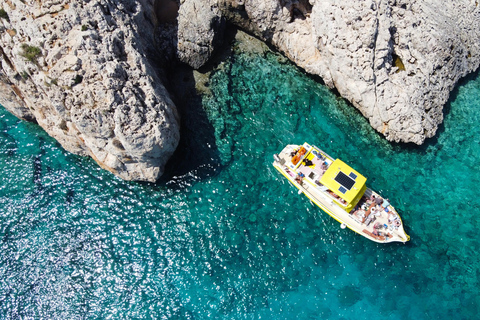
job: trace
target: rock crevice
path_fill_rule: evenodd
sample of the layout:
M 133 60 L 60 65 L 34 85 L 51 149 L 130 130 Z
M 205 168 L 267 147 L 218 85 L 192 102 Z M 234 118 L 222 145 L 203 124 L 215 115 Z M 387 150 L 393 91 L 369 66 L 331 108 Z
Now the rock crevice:
M 82 155 L 89 155 L 105 168 L 126 180 L 156 181 L 163 172 L 165 164 L 179 143 L 179 115 L 162 81 L 162 68 L 158 65 L 171 66 L 178 60 L 196 68 L 204 66 L 222 43 L 225 24 L 229 23 L 245 30 L 273 46 L 308 73 L 320 76 L 329 87 L 334 88 L 366 117 L 372 126 L 390 140 L 420 144 L 434 135 L 443 118 L 442 108 L 459 79 L 478 68 L 480 61 L 480 9 L 477 2 L 465 0 L 442 2 L 438 0 L 374 0 L 343 2 L 328 0 L 106 0 L 80 1 L 54 0 L 48 1 L 10 0 L 2 3 L 5 12 L 0 19 L 0 103 L 19 118 L 37 122 L 67 150 Z

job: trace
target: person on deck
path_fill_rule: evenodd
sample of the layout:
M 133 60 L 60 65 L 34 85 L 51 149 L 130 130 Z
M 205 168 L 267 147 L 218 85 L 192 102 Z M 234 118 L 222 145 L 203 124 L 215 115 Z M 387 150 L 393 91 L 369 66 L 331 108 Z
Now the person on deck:
M 301 185 L 303 181 L 303 178 L 306 176 L 301 172 L 300 172 L 295 179 L 295 181 Z
M 304 165 L 307 166 L 312 166 L 313 164 L 314 163 L 310 160 L 309 159 L 305 159 L 303 162 Z

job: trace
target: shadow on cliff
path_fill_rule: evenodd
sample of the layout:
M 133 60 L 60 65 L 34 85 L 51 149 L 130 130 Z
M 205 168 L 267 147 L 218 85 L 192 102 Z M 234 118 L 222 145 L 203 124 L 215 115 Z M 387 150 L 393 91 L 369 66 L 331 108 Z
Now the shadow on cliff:
M 209 62 L 196 73 L 197 77 L 204 77 L 196 82 L 194 70 L 185 64 L 178 63 L 172 64 L 167 72 L 168 76 L 168 88 L 176 105 L 181 117 L 181 136 L 179 144 L 174 154 L 167 164 L 164 176 L 157 182 L 181 187 L 195 181 L 203 180 L 217 174 L 227 163 L 221 159 L 219 150 L 216 143 L 215 130 L 205 111 L 202 101 L 201 93 L 197 92 L 198 87 L 204 86 L 203 90 L 209 91 L 208 84 L 209 74 L 223 61 L 230 58 L 232 51 L 232 43 L 237 30 L 231 26 L 226 28 L 222 45 L 214 53 Z
M 181 186 L 195 181 L 202 180 L 215 175 L 220 170 L 222 166 L 215 140 L 214 128 L 210 122 L 203 107 L 201 97 L 197 92 L 193 70 L 188 66 L 179 63 L 175 68 L 174 72 L 170 72 L 169 81 L 169 90 L 176 105 L 181 118 L 180 137 L 179 144 L 174 154 L 166 165 L 165 173 L 157 183 L 163 183 Z
M 192 68 L 178 61 L 176 54 L 178 28 L 177 19 L 179 4 L 177 0 L 154 0 L 155 22 L 154 46 L 150 46 L 149 59 L 157 72 L 175 105 L 180 116 L 180 139 L 177 149 L 167 163 L 163 175 L 154 185 L 184 188 L 193 183 L 215 175 L 222 167 L 215 141 L 215 131 L 207 116 L 202 104 L 202 98 L 197 92 L 194 72 Z

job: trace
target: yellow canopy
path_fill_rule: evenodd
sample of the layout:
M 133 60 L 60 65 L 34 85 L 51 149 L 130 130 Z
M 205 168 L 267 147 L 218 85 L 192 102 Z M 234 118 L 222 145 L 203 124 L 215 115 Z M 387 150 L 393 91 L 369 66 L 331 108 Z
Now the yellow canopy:
M 328 168 L 320 180 L 321 183 L 337 195 L 343 199 L 349 204 L 355 201 L 355 205 L 366 190 L 366 178 L 362 175 L 339 159 L 336 159 Z

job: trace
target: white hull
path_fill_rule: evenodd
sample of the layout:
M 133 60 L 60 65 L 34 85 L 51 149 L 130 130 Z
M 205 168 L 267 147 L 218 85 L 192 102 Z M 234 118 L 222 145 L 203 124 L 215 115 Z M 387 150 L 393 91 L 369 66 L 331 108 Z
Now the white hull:
M 311 146 L 305 143 L 303 147 L 307 150 L 305 154 L 301 159 L 311 158 L 314 163 L 307 167 L 301 163 L 293 164 L 292 159 L 294 160 L 291 154 L 302 146 L 294 145 L 288 145 L 280 154 L 276 155 L 273 166 L 280 172 L 297 188 L 319 207 L 326 212 L 340 223 L 345 225 L 350 229 L 363 236 L 371 240 L 379 243 L 400 242 L 408 242 L 409 236 L 405 233 L 401 219 L 394 207 L 389 204 L 386 200 L 381 204 L 375 204 L 372 200 L 372 196 L 382 199 L 377 193 L 367 187 L 363 196 L 354 209 L 349 212 L 340 203 L 347 204 L 330 190 L 329 190 L 319 182 L 322 172 L 319 166 L 330 165 L 335 160 L 315 146 Z M 297 175 L 306 171 L 307 175 L 300 180 Z M 314 151 L 315 157 L 310 155 Z

